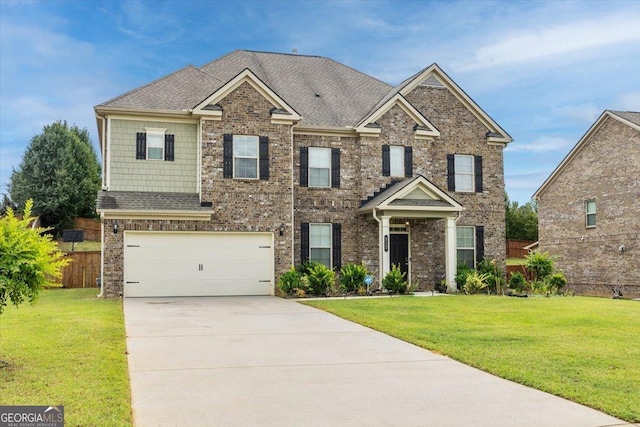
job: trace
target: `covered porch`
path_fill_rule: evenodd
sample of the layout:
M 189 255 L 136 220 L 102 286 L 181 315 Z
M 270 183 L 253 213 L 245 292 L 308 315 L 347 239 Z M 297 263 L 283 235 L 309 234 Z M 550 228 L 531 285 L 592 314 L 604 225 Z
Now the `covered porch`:
M 418 254 L 411 254 L 410 238 L 420 238 L 411 234 L 411 222 L 415 220 L 430 220 L 443 219 L 445 223 L 444 230 L 444 260 L 446 284 L 449 292 L 456 292 L 455 278 L 457 261 L 456 250 L 456 222 L 463 208 L 459 203 L 423 176 L 419 176 L 390 184 L 386 189 L 364 202 L 358 210 L 359 214 L 372 219 L 377 223 L 378 233 L 378 262 L 379 266 L 378 283 L 382 289 L 382 279 L 391 269 L 392 264 L 396 264 L 406 273 L 409 281 L 413 258 Z M 426 250 L 418 245 L 413 245 L 414 251 Z

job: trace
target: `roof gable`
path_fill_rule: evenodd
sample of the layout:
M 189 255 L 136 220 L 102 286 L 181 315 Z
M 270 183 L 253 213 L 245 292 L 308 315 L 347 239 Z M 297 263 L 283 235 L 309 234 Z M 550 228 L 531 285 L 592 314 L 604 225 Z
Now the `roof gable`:
M 449 90 L 488 130 L 487 135 L 487 141 L 491 143 L 507 144 L 512 141 L 511 136 L 503 129 L 466 94 L 438 65 L 434 63 L 403 82 L 396 88 L 398 93 L 405 96 L 419 86 L 443 87 Z
M 213 118 L 221 118 L 222 111 L 217 104 L 241 85 L 247 83 L 257 91 L 269 102 L 274 106 L 272 113 L 272 120 L 297 122 L 301 119 L 300 115 L 287 103 L 261 80 L 249 69 L 245 69 L 223 85 L 193 108 L 193 113 L 197 115 L 210 116 Z
M 359 210 L 360 213 L 365 213 L 375 209 L 384 210 L 421 211 L 429 211 L 458 212 L 464 210 L 460 204 L 422 175 L 418 176 L 398 182 L 387 189 L 375 197 L 363 204 Z
M 395 106 L 399 106 L 407 115 L 413 119 L 416 124 L 415 129 L 415 136 L 417 139 L 432 138 L 440 137 L 440 133 L 434 125 L 432 124 L 400 94 L 395 94 L 376 109 L 371 112 L 356 125 L 356 132 L 363 134 L 378 134 L 382 131 L 379 126 L 375 126 L 377 120 Z
M 626 125 L 636 130 L 640 131 L 640 113 L 636 112 L 624 112 L 605 110 L 600 116 L 570 151 L 534 194 L 533 197 L 537 200 L 544 192 L 555 180 L 582 149 L 603 124 L 610 118 Z

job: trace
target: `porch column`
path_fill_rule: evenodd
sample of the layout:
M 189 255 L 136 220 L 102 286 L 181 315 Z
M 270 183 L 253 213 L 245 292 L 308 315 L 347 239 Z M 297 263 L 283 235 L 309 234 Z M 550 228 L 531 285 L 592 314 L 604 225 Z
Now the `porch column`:
M 448 291 L 454 293 L 457 289 L 455 279 L 457 262 L 456 243 L 456 234 L 455 217 L 446 217 L 445 240 L 445 269 Z
M 390 259 L 390 216 L 380 216 L 379 218 L 381 221 L 381 234 L 380 247 L 382 248 L 381 267 L 381 271 L 380 280 L 385 277 L 386 274 L 391 270 Z M 382 289 L 382 283 L 381 286 Z

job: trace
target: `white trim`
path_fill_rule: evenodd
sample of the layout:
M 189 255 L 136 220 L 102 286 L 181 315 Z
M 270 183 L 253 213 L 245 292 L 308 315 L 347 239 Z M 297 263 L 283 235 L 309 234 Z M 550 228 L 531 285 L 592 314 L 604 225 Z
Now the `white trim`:
M 399 94 L 405 96 L 411 92 L 433 73 L 441 82 L 446 88 L 450 90 L 459 101 L 464 104 L 467 109 L 489 130 L 503 135 L 503 138 L 491 137 L 487 139 L 493 142 L 499 142 L 507 144 L 513 141 L 509 134 L 505 131 L 487 114 L 451 79 L 446 74 L 438 65 L 435 63 L 423 70 L 420 74 L 416 75 L 412 81 L 400 90 Z
M 599 129 L 609 117 L 640 131 L 640 126 L 633 123 L 607 110 L 605 110 L 600 116 L 581 138 L 550 175 L 536 191 L 533 195 L 534 199 L 539 200 L 542 195 L 547 189 L 563 171 L 566 167 L 581 150 L 586 143 Z
M 351 127 L 316 127 L 310 126 L 302 127 L 298 125 L 293 127 L 293 135 L 300 135 L 323 136 L 352 137 L 354 138 L 358 136 L 357 132 Z
M 181 118 L 159 117 L 150 115 L 148 116 L 122 115 L 117 115 L 109 115 L 109 118 L 117 120 L 140 121 L 160 122 L 173 123 L 180 123 L 197 124 L 201 121 L 196 118 Z
M 445 275 L 448 291 L 452 293 L 456 293 L 457 286 L 455 281 L 455 277 L 457 273 L 457 261 L 456 238 L 456 225 L 455 223 L 456 219 L 452 217 L 446 217 L 445 234 Z
M 106 144 L 106 155 L 108 156 L 107 163 L 107 167 L 105 172 L 106 174 L 106 190 L 110 189 L 111 167 L 112 151 L 111 146 L 112 118 L 108 116 L 107 121 Z
M 156 219 L 187 220 L 195 220 L 210 221 L 212 213 L 211 211 L 199 211 L 177 210 L 172 210 L 164 211 L 160 210 L 148 211 L 104 209 L 98 211 L 103 219 L 138 219 L 143 220 L 147 219 L 151 220 Z
M 197 156 L 196 181 L 197 183 L 196 188 L 199 197 L 199 201 L 202 202 L 202 127 L 203 125 L 202 120 L 199 120 L 197 134 Z
M 301 120 L 301 116 L 290 106 L 255 75 L 250 69 L 246 68 L 241 72 L 212 94 L 205 99 L 193 109 L 193 114 L 216 118 L 222 114 L 219 110 L 206 110 L 205 107 L 212 104 L 217 104 L 244 83 L 248 83 L 276 108 L 285 110 L 290 114 L 286 115 L 277 113 L 272 115 L 272 119 L 289 122 L 292 124 Z
M 416 139 L 431 139 L 440 137 L 440 132 L 417 110 L 400 94 L 396 94 L 381 106 L 358 123 L 355 128 L 356 132 L 365 135 L 376 135 L 381 133 L 381 129 L 377 127 L 372 128 L 366 126 L 375 122 L 392 108 L 397 105 L 416 123 L 421 126 L 428 128 L 430 130 L 423 130 L 417 129 L 414 134 Z

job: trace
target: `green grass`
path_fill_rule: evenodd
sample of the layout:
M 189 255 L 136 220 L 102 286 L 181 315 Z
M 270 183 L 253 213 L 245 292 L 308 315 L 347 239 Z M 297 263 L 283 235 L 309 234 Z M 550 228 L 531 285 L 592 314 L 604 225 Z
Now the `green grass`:
M 400 297 L 353 300 L 331 300 L 309 301 L 305 303 L 412 343 L 491 373 L 586 405 L 631 422 L 640 422 L 640 302 L 581 297 L 530 298 L 524 299 L 491 296 L 456 296 L 432 298 Z M 508 404 L 509 396 L 496 396 Z
M 78 252 L 95 251 L 101 251 L 101 241 L 83 241 L 85 242 L 74 243 L 74 251 Z M 71 252 L 72 248 L 72 242 L 66 242 L 58 241 L 58 246 L 61 251 L 67 252 Z
M 26 303 L 18 307 L 8 306 L 0 317 L 0 405 L 65 405 L 65 426 L 131 426 L 130 392 L 125 347 L 124 319 L 121 300 L 96 299 L 97 289 L 70 289 L 66 290 L 44 290 L 34 305 Z
M 518 265 L 526 265 L 526 258 L 520 258 L 510 257 L 512 258 L 507 258 L 506 263 L 507 266 Z

